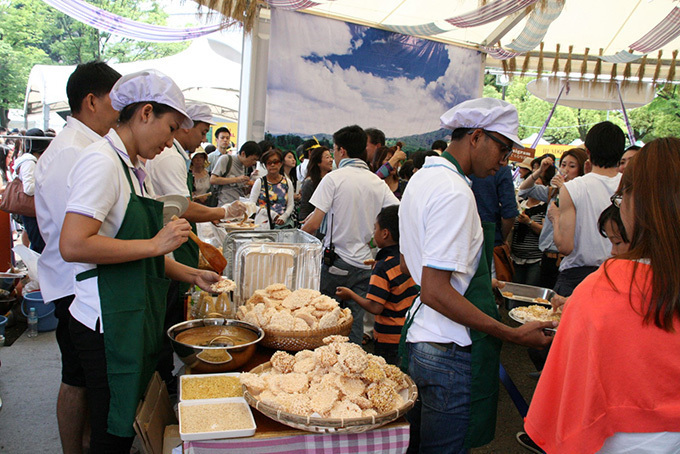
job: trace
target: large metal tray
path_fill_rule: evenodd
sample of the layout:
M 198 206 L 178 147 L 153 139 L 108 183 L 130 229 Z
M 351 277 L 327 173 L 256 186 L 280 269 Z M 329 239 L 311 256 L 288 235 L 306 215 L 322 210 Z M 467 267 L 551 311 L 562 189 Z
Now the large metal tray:
M 503 296 L 508 310 L 519 306 L 526 306 L 534 304 L 547 305 L 550 304 L 536 299 L 540 299 L 550 301 L 555 294 L 554 290 L 527 285 L 500 281 L 506 285 L 499 290 Z M 507 292 L 512 293 L 512 296 L 507 296 Z

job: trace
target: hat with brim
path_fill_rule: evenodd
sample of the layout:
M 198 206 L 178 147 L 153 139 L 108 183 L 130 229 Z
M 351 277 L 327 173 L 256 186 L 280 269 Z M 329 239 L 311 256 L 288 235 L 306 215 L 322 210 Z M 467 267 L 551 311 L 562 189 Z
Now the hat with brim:
M 208 156 L 207 152 L 201 148 L 199 148 L 190 155 L 190 158 L 191 160 L 198 155 L 203 155 L 206 159 L 207 161 Z
M 113 87 L 110 93 L 111 104 L 114 109 L 119 111 L 129 105 L 142 102 L 154 102 L 166 105 L 174 109 L 185 117 L 179 127 L 188 129 L 193 127 L 193 121 L 186 111 L 185 99 L 181 90 L 169 76 L 155 70 L 150 69 L 126 75 L 120 78 Z
M 532 158 L 525 158 L 524 160 L 516 165 L 517 167 L 522 168 L 528 170 L 532 170 L 531 164 L 533 160 Z
M 479 98 L 462 102 L 440 116 L 441 126 L 447 129 L 454 130 L 462 128 L 471 129 L 481 129 L 500 134 L 513 142 L 513 148 L 525 149 L 517 135 L 519 126 L 517 109 L 510 103 L 494 98 Z
M 210 125 L 214 125 L 213 117 L 212 113 L 210 109 L 207 105 L 198 103 L 188 103 L 186 107 L 186 111 L 189 116 L 194 123 L 202 122 Z

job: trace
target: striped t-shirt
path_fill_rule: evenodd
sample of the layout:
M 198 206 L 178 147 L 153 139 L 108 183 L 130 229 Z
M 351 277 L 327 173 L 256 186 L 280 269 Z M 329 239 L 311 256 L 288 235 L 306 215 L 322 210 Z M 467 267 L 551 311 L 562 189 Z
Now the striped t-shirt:
M 400 256 L 398 246 L 394 245 L 380 249 L 376 258 L 378 260 L 373 269 L 366 298 L 384 306 L 382 313 L 375 316 L 374 332 L 375 340 L 382 343 L 398 344 L 402 328 L 404 324 L 406 314 L 418 293 L 417 287 L 412 278 L 402 273 L 400 267 Z

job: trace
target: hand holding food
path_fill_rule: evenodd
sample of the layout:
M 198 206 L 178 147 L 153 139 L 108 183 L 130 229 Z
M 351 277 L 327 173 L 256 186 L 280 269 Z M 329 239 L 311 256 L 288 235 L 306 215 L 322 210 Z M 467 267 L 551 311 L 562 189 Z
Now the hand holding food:
M 568 297 L 564 297 L 560 295 L 554 295 L 550 302 L 552 306 L 553 310 L 553 312 L 557 312 L 561 308 L 562 311 L 565 308 L 569 298 Z
M 152 239 L 156 246 L 158 255 L 164 255 L 176 249 L 182 244 L 187 241 L 191 227 L 189 223 L 186 219 L 178 219 L 170 222 L 163 227 Z
M 540 322 L 529 322 L 515 329 L 515 333 L 514 342 L 520 345 L 537 348 L 543 348 L 548 346 L 552 341 L 552 337 L 545 334 L 544 329 L 557 327 L 558 323 L 554 321 Z
M 210 290 L 214 293 L 224 293 L 232 291 L 236 288 L 235 282 L 226 278 L 222 278 L 210 286 Z
M 550 184 L 551 187 L 560 188 L 564 185 L 564 177 L 559 173 L 558 173 L 551 179 Z
M 213 271 L 203 270 L 197 270 L 193 284 L 206 291 L 211 291 L 213 285 L 220 281 L 221 277 Z

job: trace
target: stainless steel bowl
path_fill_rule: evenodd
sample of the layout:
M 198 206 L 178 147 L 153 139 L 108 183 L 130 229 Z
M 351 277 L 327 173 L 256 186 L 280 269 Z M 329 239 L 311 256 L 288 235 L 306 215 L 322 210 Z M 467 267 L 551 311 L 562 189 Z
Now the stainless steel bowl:
M 167 334 L 171 341 L 172 346 L 175 352 L 186 365 L 190 367 L 193 373 L 214 373 L 232 371 L 244 365 L 255 353 L 257 344 L 264 338 L 264 330 L 254 325 L 243 321 L 220 318 L 206 318 L 181 322 L 169 328 Z M 185 339 L 179 342 L 176 338 L 189 330 L 206 327 L 223 327 L 233 327 L 239 330 L 243 330 L 256 336 L 255 340 L 234 346 L 222 336 L 215 336 L 212 343 L 205 345 L 198 345 L 186 342 Z
M 541 300 L 550 301 L 555 294 L 554 290 L 522 284 L 518 284 L 510 282 L 504 282 L 505 286 L 499 290 L 505 299 L 506 307 L 509 310 L 515 307 L 532 305 L 537 304 L 539 305 L 550 306 L 550 303 L 546 303 Z M 509 296 L 508 292 L 513 294 Z

